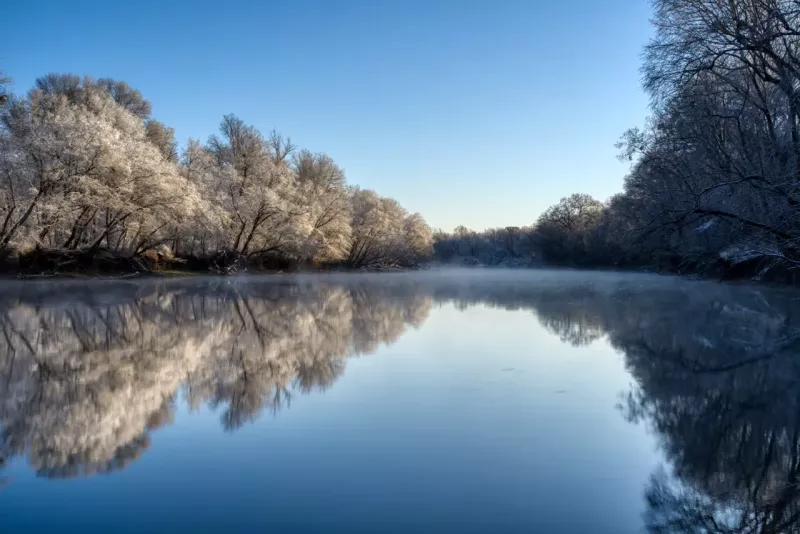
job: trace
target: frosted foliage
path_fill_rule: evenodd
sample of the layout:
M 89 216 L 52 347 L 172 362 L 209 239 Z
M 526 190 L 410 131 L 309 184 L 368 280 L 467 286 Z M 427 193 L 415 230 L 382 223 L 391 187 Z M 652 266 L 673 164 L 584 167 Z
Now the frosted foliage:
M 322 154 L 314 154 L 304 149 L 294 159 L 294 168 L 296 175 L 296 181 L 302 204 L 307 212 L 304 215 L 307 225 L 306 255 L 317 261 L 338 261 L 346 258 L 351 232 L 350 222 L 351 210 L 344 173 L 329 156 Z
M 405 217 L 403 232 L 404 233 L 403 242 L 410 257 L 426 258 L 432 255 L 433 233 L 430 227 L 424 219 L 418 212 Z
M 138 91 L 124 83 L 106 78 L 98 81 L 67 74 L 51 74 L 38 79 L 35 88 L 24 98 L 13 99 L 2 108 L 0 138 L 0 252 L 26 251 L 36 247 L 95 251 L 102 248 L 130 256 L 167 245 L 178 255 L 214 255 L 221 251 L 249 259 L 279 258 L 294 263 L 337 263 L 347 261 L 353 247 L 353 200 L 343 171 L 328 155 L 297 149 L 290 140 L 274 132 L 267 137 L 234 115 L 224 115 L 218 135 L 212 135 L 205 145 L 191 139 L 178 155 L 174 130 L 150 117 L 151 107 Z M 429 254 L 430 239 L 423 220 L 418 216 L 406 224 L 409 244 L 400 243 L 405 212 L 396 202 L 384 198 L 372 228 L 381 227 L 381 254 L 358 264 L 411 263 Z
M 197 213 L 197 217 L 192 221 L 195 225 L 187 232 L 194 251 L 204 254 L 215 248 L 223 247 L 226 241 L 228 230 L 233 227 L 233 221 L 225 203 L 226 198 L 223 182 L 217 179 L 219 171 L 212 155 L 196 140 L 190 139 L 182 154 L 181 161 L 181 171 L 186 180 L 196 188 L 202 200 L 203 210 Z
M 643 69 L 645 88 L 652 98 L 653 114 L 643 129 L 628 130 L 620 141 L 621 157 L 633 163 L 608 234 L 611 241 L 653 259 L 762 273 L 776 266 L 792 270 L 798 262 L 800 187 L 800 108 L 797 104 L 800 93 L 800 16 L 796 2 L 785 0 L 658 0 L 653 2 L 655 34 L 645 52 Z
M 103 91 L 90 87 L 81 89 L 80 97 L 70 100 L 64 94 L 33 91 L 28 100 L 18 102 L 3 115 L 2 165 L 6 180 L 2 183 L 0 245 L 31 241 L 48 246 L 95 247 L 113 242 L 120 248 L 135 250 L 164 238 L 164 232 L 193 217 L 202 203 L 197 191 L 180 179 L 178 168 L 169 162 L 148 139 L 142 121 L 118 105 Z
M 268 252 L 294 252 L 301 247 L 302 223 L 297 216 L 296 196 L 293 191 L 291 171 L 286 164 L 270 157 L 268 146 L 259 132 L 233 116 L 226 116 L 221 125 L 221 137 L 212 136 L 207 147 L 217 163 L 214 179 L 219 185 L 221 206 L 229 215 L 230 224 L 224 231 L 226 245 L 231 245 L 234 250 L 243 254 L 256 254 Z
M 418 259 L 428 257 L 432 251 L 432 232 L 418 214 L 409 215 L 394 199 L 379 196 L 375 191 L 356 189 L 351 192 L 352 216 L 352 233 L 347 262 L 354 266 L 366 266 L 388 263 L 410 264 Z
M 228 248 L 250 257 L 271 254 L 314 263 L 332 263 L 347 261 L 358 266 L 412 261 L 428 252 L 423 243 L 426 237 L 423 220 L 415 220 L 408 231 L 415 241 L 413 248 L 400 246 L 405 211 L 392 199 L 380 199 L 378 208 L 370 213 L 369 202 L 358 189 L 353 192 L 347 187 L 344 171 L 327 155 L 302 150 L 289 157 L 295 146 L 273 132 L 267 140 L 255 129 L 233 115 L 223 117 L 219 136 L 212 136 L 205 147 L 206 157 L 197 143 L 189 145 L 183 159 L 187 175 L 206 183 L 202 188 L 210 203 L 221 207 L 225 227 L 214 244 L 217 248 Z M 214 161 L 208 166 L 207 157 Z M 373 234 L 380 229 L 380 236 Z

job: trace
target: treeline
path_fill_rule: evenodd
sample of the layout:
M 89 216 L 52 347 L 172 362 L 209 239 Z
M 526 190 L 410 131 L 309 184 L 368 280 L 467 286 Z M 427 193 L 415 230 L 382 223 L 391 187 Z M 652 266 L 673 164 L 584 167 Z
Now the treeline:
M 622 193 L 602 204 L 582 196 L 569 197 L 543 215 L 533 227 L 494 230 L 480 234 L 460 229 L 453 234 L 438 234 L 437 257 L 469 256 L 489 265 L 507 260 L 582 266 L 647 266 L 671 270 L 784 276 L 800 264 L 800 30 L 800 7 L 791 0 L 655 0 L 653 22 L 657 32 L 645 51 L 643 68 L 644 86 L 652 100 L 652 114 L 645 128 L 626 131 L 620 143 L 621 157 L 633 163 Z
M 510 267 L 529 267 L 547 265 L 582 267 L 605 266 L 633 266 L 642 261 L 633 251 L 624 249 L 621 241 L 615 237 L 616 212 L 613 207 L 584 194 L 573 194 L 547 209 L 532 226 L 499 228 L 478 232 L 459 226 L 452 234 L 437 230 L 434 234 L 434 244 L 435 258 L 441 262 L 474 265 Z
M 616 201 L 629 222 L 622 226 L 636 231 L 636 240 L 645 248 L 667 258 L 700 265 L 722 262 L 732 266 L 749 264 L 757 273 L 795 267 L 800 259 L 800 129 L 800 10 L 793 0 L 659 0 L 654 2 L 656 35 L 646 49 L 643 70 L 645 87 L 652 98 L 653 114 L 646 129 L 628 131 L 621 142 L 622 154 L 635 162 L 625 184 L 625 195 Z
M 420 214 L 410 214 L 394 200 L 347 184 L 344 171 L 328 155 L 299 149 L 289 139 L 273 131 L 266 136 L 234 115 L 223 116 L 219 132 L 204 143 L 192 139 L 180 153 L 172 129 L 151 117 L 151 105 L 138 91 L 123 82 L 107 79 L 94 80 L 67 74 L 51 74 L 36 80 L 35 87 L 24 97 L 4 94 L 0 123 L 0 254 L 6 261 L 34 257 L 45 266 L 56 267 L 87 260 L 133 258 L 155 261 L 182 258 L 191 260 L 191 265 L 210 265 L 226 271 L 248 264 L 279 265 L 344 265 L 354 268 L 382 265 L 410 266 L 431 255 L 432 232 Z
M 604 202 L 576 193 L 544 212 L 533 225 L 475 232 L 461 226 L 452 233 L 437 231 L 435 237 L 421 216 L 409 214 L 394 201 L 347 185 L 343 171 L 327 156 L 297 149 L 289 140 L 274 132 L 266 137 L 234 116 L 224 116 L 219 134 L 203 144 L 193 140 L 179 155 L 172 130 L 151 118 L 149 103 L 125 83 L 54 74 L 40 79 L 26 98 L 9 97 L 3 107 L 0 137 L 0 251 L 52 248 L 136 256 L 168 245 L 171 253 L 190 258 L 214 257 L 226 265 L 239 260 L 350 265 L 412 265 L 432 255 L 438 262 L 507 266 L 558 266 L 638 268 L 790 280 L 800 263 L 800 10 L 792 0 L 653 0 L 655 35 L 645 51 L 642 73 L 653 111 L 644 128 L 625 131 L 619 144 L 620 157 L 632 163 L 621 193 Z

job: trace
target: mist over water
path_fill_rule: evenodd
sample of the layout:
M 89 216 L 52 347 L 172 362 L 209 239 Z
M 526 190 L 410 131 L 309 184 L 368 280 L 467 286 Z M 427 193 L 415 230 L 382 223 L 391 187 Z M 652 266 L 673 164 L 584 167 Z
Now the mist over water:
M 699 282 L 663 276 L 573 271 L 444 270 L 407 273 L 168 279 L 129 281 L 0 282 L 0 521 L 14 532 L 178 532 L 261 531 L 434 532 L 452 528 L 460 532 L 709 532 L 799 532 L 800 370 L 800 295 L 791 291 Z

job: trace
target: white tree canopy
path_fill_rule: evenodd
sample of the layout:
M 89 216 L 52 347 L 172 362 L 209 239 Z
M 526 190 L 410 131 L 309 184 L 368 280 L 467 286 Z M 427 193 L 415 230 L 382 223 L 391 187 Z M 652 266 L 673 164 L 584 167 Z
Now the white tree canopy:
M 165 244 L 181 255 L 207 256 L 223 251 L 255 261 L 269 256 L 292 262 L 334 263 L 348 261 L 360 265 L 383 263 L 412 263 L 431 252 L 432 234 L 420 215 L 409 217 L 398 203 L 372 193 L 352 194 L 343 170 L 326 154 L 297 149 L 291 140 L 272 131 L 267 137 L 235 115 L 224 115 L 218 135 L 212 135 L 205 145 L 191 139 L 179 154 L 173 129 L 151 117 L 151 104 L 126 83 L 109 79 L 93 80 L 72 75 L 53 74 L 37 79 L 36 86 L 25 98 L 13 98 L 2 108 L 0 138 L 0 251 L 25 251 L 36 247 L 93 251 L 103 249 L 132 256 Z

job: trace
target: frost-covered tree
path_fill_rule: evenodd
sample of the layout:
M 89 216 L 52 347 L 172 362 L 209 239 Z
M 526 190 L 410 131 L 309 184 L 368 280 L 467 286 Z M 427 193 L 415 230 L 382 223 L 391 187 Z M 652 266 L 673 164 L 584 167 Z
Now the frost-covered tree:
M 409 215 L 394 199 L 382 197 L 373 191 L 354 188 L 351 193 L 352 213 L 352 231 L 347 260 L 350 265 L 356 267 L 365 267 L 373 265 L 394 263 L 404 265 L 412 264 L 429 256 L 432 250 L 432 232 L 425 222 L 417 214 Z
M 643 244 L 650 255 L 684 263 L 700 264 L 756 262 L 760 271 L 773 265 L 794 266 L 798 260 L 800 177 L 800 15 L 794 2 L 782 0 L 737 0 L 723 3 L 714 0 L 658 0 L 654 2 L 656 35 L 646 50 L 644 67 L 645 87 L 653 98 L 653 116 L 644 130 L 629 130 L 620 144 L 624 156 L 634 163 L 625 185 L 625 195 L 631 199 L 627 217 L 635 223 L 627 241 Z
M 180 256 L 215 256 L 221 254 L 254 261 L 337 263 L 348 260 L 353 248 L 353 223 L 372 225 L 359 235 L 359 244 L 370 242 L 354 264 L 413 263 L 428 253 L 431 240 L 429 228 L 418 214 L 410 217 L 393 199 L 380 198 L 378 211 L 356 220 L 354 202 L 343 171 L 329 155 L 298 150 L 291 140 L 273 131 L 267 137 L 234 115 L 224 115 L 218 135 L 212 135 L 204 146 L 192 139 L 179 153 L 174 130 L 151 117 L 152 107 L 139 91 L 125 83 L 107 78 L 98 80 L 67 74 L 49 74 L 36 80 L 36 86 L 23 98 L 12 98 L 0 111 L 0 248 L 3 252 L 60 249 L 93 253 L 103 249 L 122 255 L 149 254 L 157 247 L 161 257 L 172 257 L 165 245 Z M 370 233 L 380 227 L 380 237 Z
M 311 261 L 317 263 L 336 263 L 345 261 L 354 266 L 403 263 L 409 265 L 430 254 L 432 239 L 430 230 L 420 215 L 409 216 L 396 201 L 348 187 L 344 172 L 329 155 L 303 150 L 297 151 L 294 144 L 274 131 L 265 139 L 259 131 L 233 115 L 223 117 L 219 136 L 212 136 L 204 148 L 192 140 L 184 151 L 182 159 L 183 175 L 197 186 L 210 209 L 203 220 L 220 229 L 204 231 L 192 240 L 193 246 L 199 245 L 203 253 L 214 248 L 225 248 L 253 259 L 270 255 L 294 261 Z
M 103 89 L 84 83 L 73 84 L 74 78 L 57 83 L 53 78 L 45 86 L 48 90 L 36 89 L 25 99 L 14 102 L 2 115 L 2 161 L 3 174 L 0 237 L 0 248 L 7 247 L 14 241 L 75 248 L 79 246 L 121 248 L 137 251 L 165 239 L 164 232 L 190 216 L 198 206 L 199 198 L 193 188 L 184 187 L 175 166 L 169 162 L 147 138 L 144 123 L 113 100 Z
M 205 255 L 215 250 L 228 246 L 228 234 L 234 223 L 232 215 L 226 208 L 227 195 L 224 182 L 218 179 L 219 169 L 213 154 L 196 139 L 190 139 L 181 156 L 181 172 L 185 179 L 197 189 L 203 201 L 204 208 L 193 221 L 194 225 L 183 237 L 183 242 L 189 252 Z
M 412 262 L 419 261 L 431 257 L 433 252 L 433 233 L 431 228 L 419 213 L 414 213 L 404 217 L 404 222 L 402 243 L 407 262 Z
M 233 115 L 225 115 L 220 126 L 220 137 L 212 136 L 209 140 L 207 149 L 214 157 L 217 164 L 215 180 L 219 181 L 222 192 L 223 206 L 230 215 L 232 224 L 228 231 L 228 245 L 236 252 L 249 256 L 280 252 L 288 254 L 297 253 L 301 246 L 302 234 L 298 219 L 302 209 L 297 203 L 299 199 L 293 188 L 293 177 L 290 167 L 277 153 L 273 152 L 259 131 Z
M 307 256 L 316 261 L 340 261 L 346 257 L 351 231 L 351 206 L 344 172 L 327 154 L 314 154 L 307 150 L 302 150 L 294 157 L 293 168 L 301 202 L 305 210 L 303 216 L 308 226 L 305 249 Z

